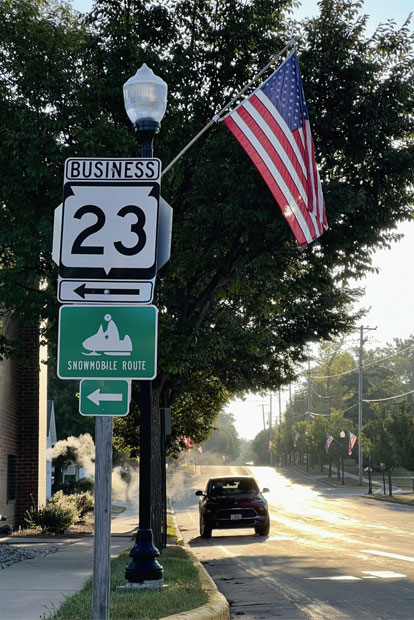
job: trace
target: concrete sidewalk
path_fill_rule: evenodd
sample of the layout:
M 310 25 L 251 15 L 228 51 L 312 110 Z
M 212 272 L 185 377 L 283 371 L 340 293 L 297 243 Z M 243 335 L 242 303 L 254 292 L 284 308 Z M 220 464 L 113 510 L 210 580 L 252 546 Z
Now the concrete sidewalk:
M 67 596 L 79 591 L 93 572 L 93 535 L 77 539 L 66 539 L 54 537 L 49 539 L 22 537 L 0 538 L 0 544 L 6 543 L 14 546 L 44 548 L 48 546 L 58 548 L 57 552 L 45 556 L 19 562 L 0 570 L 0 620 L 38 620 L 49 615 L 60 606 Z M 116 557 L 123 550 L 132 548 L 133 544 L 132 535 L 137 526 L 138 518 L 137 510 L 129 504 L 126 511 L 113 517 L 111 525 L 111 556 Z

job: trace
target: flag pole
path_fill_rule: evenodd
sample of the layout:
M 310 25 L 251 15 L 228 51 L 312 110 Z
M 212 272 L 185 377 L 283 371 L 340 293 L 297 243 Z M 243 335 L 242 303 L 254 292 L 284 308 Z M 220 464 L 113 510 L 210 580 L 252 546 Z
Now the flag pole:
M 284 48 L 274 56 L 270 60 L 265 67 L 260 70 L 217 114 L 216 113 L 207 124 L 179 153 L 166 167 L 162 172 L 162 177 L 181 157 L 212 125 L 220 120 L 220 116 L 238 100 L 253 84 L 272 64 L 274 64 L 287 49 L 295 44 L 298 37 L 297 36 L 293 36 Z

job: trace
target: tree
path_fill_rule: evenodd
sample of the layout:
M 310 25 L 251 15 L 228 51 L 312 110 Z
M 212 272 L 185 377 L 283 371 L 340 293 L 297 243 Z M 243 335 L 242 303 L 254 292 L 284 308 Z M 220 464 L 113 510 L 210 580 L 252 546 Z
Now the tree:
M 264 429 L 258 433 L 255 437 L 252 442 L 252 449 L 255 455 L 255 464 L 262 465 L 268 465 L 270 461 L 269 450 L 269 429 Z
M 362 430 L 362 445 L 365 452 L 371 456 L 374 464 L 383 464 L 388 475 L 389 489 L 389 495 L 392 496 L 392 472 L 397 463 L 397 459 L 390 437 L 385 428 L 387 425 L 385 419 L 372 420 L 365 424 Z
M 183 428 L 176 424 L 176 402 L 191 390 L 194 375 L 219 383 L 230 395 L 245 390 L 276 389 L 294 376 L 294 364 L 305 359 L 304 346 L 310 341 L 331 337 L 350 329 L 356 319 L 348 309 L 358 293 L 347 286 L 347 279 L 369 271 L 372 248 L 387 245 L 396 235 L 389 230 L 409 215 L 413 174 L 412 142 L 413 110 L 411 64 L 413 52 L 407 25 L 397 33 L 390 23 L 370 38 L 365 37 L 364 20 L 355 18 L 358 3 L 350 0 L 322 0 L 320 17 L 297 25 L 302 34 L 299 54 L 323 186 L 330 229 L 313 245 L 299 250 L 263 181 L 240 147 L 220 124 L 164 177 L 163 194 L 174 208 L 173 251 L 171 261 L 158 277 L 155 302 L 159 309 L 159 371 L 153 391 L 153 445 L 155 501 L 160 495 L 159 403 L 171 404 L 175 437 Z M 283 46 L 291 29 L 287 17 L 292 0 L 215 0 L 142 2 L 138 0 L 96 0 L 92 13 L 82 22 L 69 8 L 39 0 L 2 0 L 0 22 L 2 92 L 0 160 L 6 172 L 1 179 L 2 205 L 2 243 L 0 279 L 3 303 L 21 319 L 49 318 L 50 337 L 55 338 L 56 302 L 52 301 L 56 274 L 50 259 L 52 209 L 59 203 L 61 167 L 66 156 L 130 156 L 139 152 L 122 104 L 121 85 L 142 62 L 146 62 L 170 84 L 169 106 L 155 147 L 166 164 L 218 108 Z M 23 211 L 27 225 L 22 234 L 18 223 Z M 37 287 L 41 279 L 48 279 L 49 287 Z M 22 180 L 18 157 L 26 174 Z
M 233 461 L 239 456 L 241 444 L 238 434 L 234 425 L 234 418 L 233 414 L 223 412 L 219 414 L 216 427 L 210 439 L 207 440 L 203 445 L 203 449 L 206 451 L 210 451 L 226 457 L 226 461 Z

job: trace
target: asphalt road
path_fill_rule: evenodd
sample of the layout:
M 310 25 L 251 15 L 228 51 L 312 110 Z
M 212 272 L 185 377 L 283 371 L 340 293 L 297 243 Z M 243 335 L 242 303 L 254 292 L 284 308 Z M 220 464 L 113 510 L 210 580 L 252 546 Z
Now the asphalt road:
M 178 524 L 185 541 L 201 561 L 231 605 L 231 618 L 255 619 L 316 620 L 414 620 L 414 512 L 411 508 L 396 504 L 375 501 L 361 496 L 359 490 L 330 488 L 323 485 L 317 486 L 304 475 L 291 471 L 277 472 L 268 467 L 244 467 L 200 466 L 194 474 L 179 472 L 169 480 L 169 494 L 173 499 Z M 257 537 L 252 530 L 215 530 L 210 540 L 200 539 L 198 527 L 198 498 L 193 494 L 198 488 L 203 489 L 208 478 L 217 475 L 245 474 L 254 473 L 261 488 L 267 487 L 271 521 L 271 530 L 269 538 Z

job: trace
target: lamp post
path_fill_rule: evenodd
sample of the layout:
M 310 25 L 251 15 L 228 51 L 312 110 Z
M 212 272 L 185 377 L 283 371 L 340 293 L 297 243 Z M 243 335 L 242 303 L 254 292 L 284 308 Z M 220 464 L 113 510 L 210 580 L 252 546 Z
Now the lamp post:
M 133 584 L 143 584 L 147 587 L 158 588 L 162 586 L 163 570 L 156 558 L 160 555 L 158 549 L 154 546 L 151 525 L 151 405 L 152 381 L 142 380 L 140 384 L 140 458 L 139 481 L 139 525 L 134 546 L 129 555 L 133 558 L 125 572 L 125 579 Z M 161 78 L 157 77 L 144 63 L 136 74 L 127 81 L 123 87 L 125 108 L 128 116 L 133 124 L 139 141 L 141 145 L 141 158 L 153 158 L 153 141 L 155 134 L 159 132 L 161 121 L 165 113 L 167 98 L 167 85 Z
M 380 463 L 380 468 L 382 472 L 383 480 L 383 493 L 385 496 L 386 492 L 385 475 L 385 471 L 386 467 L 384 463 Z
M 372 494 L 372 462 L 371 455 L 369 455 L 368 460 L 368 473 L 369 485 L 368 494 Z
M 344 485 L 344 441 L 345 435 L 346 437 L 345 431 L 342 430 L 340 433 L 341 441 L 341 455 L 342 475 L 342 485 Z

